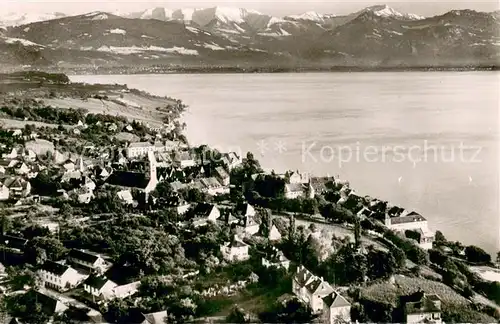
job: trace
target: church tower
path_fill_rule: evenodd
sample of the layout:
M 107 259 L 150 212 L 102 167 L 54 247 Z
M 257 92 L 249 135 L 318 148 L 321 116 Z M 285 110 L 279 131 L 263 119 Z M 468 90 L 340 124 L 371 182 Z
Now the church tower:
M 151 180 L 158 181 L 157 174 L 157 164 L 156 159 L 154 155 L 154 152 L 150 151 L 148 153 L 148 161 L 149 165 L 148 169 L 149 173 L 148 175 Z

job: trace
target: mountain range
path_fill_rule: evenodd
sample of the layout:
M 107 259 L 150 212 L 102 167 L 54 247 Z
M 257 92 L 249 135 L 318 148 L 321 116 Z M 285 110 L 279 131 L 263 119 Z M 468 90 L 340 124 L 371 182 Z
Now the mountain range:
M 140 12 L 116 14 L 99 11 L 73 16 L 57 13 L 42 15 L 10 14 L 0 16 L 0 68 L 15 67 L 22 65 L 65 68 L 83 67 L 144 66 L 180 66 L 197 67 L 220 66 L 257 67 L 269 66 L 292 67 L 414 67 L 498 65 L 500 44 L 500 12 L 479 12 L 471 10 L 455 10 L 433 17 L 423 17 L 409 13 L 401 13 L 386 5 L 375 5 L 348 15 L 324 14 L 310 11 L 299 15 L 276 17 L 248 9 L 223 7 L 170 10 L 162 7 L 146 9 Z

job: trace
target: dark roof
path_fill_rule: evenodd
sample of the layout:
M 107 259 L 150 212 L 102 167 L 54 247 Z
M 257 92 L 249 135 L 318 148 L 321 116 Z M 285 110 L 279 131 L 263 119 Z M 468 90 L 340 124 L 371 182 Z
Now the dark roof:
M 397 215 L 399 216 L 404 210 L 405 209 L 397 206 L 392 206 L 394 207 L 389 208 L 387 211 L 388 214 L 393 215 Z
M 193 212 L 196 217 L 208 217 L 211 212 L 215 207 L 213 204 L 203 203 L 199 203 L 195 208 Z
M 59 276 L 63 275 L 69 268 L 68 266 L 64 265 L 51 261 L 46 261 L 41 267 L 41 269 Z
M 247 244 L 243 242 L 238 240 L 235 238 L 234 237 L 230 244 L 230 247 L 235 248 L 248 246 Z
M 80 250 L 74 249 L 72 249 L 69 254 L 69 257 L 87 262 L 92 263 L 92 264 L 98 260 L 99 256 Z
M 298 270 L 294 277 L 294 278 L 301 287 L 304 287 L 308 280 L 313 276 L 311 272 L 304 267 L 300 267 L 296 270 Z
M 148 185 L 150 180 L 145 173 L 132 172 L 122 171 L 115 171 L 107 178 L 106 183 L 110 185 L 131 188 L 139 188 L 144 189 Z
M 317 292 L 316 291 L 321 284 L 322 282 L 322 280 L 318 278 L 317 278 L 311 282 L 310 283 L 306 285 L 306 289 L 311 293 Z
M 323 298 L 324 303 L 330 308 L 333 307 L 341 307 L 350 306 L 350 304 L 344 297 L 339 294 L 335 292 L 332 292 L 332 293 Z
M 11 248 L 20 249 L 20 250 L 23 249 L 28 241 L 28 240 L 16 236 L 8 235 L 3 235 L 1 244 L 2 243 Z
M 101 276 L 90 275 L 84 282 L 84 284 L 89 285 L 89 286 L 98 290 L 102 288 L 109 280 L 105 277 Z

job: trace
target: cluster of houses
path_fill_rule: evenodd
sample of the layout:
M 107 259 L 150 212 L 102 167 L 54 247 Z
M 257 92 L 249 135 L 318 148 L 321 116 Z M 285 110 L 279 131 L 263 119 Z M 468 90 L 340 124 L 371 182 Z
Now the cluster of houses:
M 419 246 L 425 249 L 431 249 L 434 241 L 435 233 L 429 229 L 427 220 L 421 215 L 414 211 L 408 211 L 403 208 L 395 206 L 388 206 L 386 202 L 368 197 L 363 197 L 359 195 L 353 190 L 349 188 L 349 184 L 345 183 L 339 191 L 340 197 L 336 203 L 340 205 L 346 205 L 353 201 L 354 211 L 361 219 L 373 217 L 377 215 L 382 215 L 382 219 L 378 219 L 388 228 L 404 235 L 408 231 L 413 231 L 419 233 L 418 237 L 410 237 L 416 240 Z
M 351 323 L 351 305 L 348 300 L 344 297 L 322 278 L 316 276 L 302 265 L 297 268 L 292 281 L 292 289 L 295 296 L 304 303 L 309 306 L 313 313 L 320 315 L 321 322 L 330 324 L 337 323 Z M 404 317 L 406 323 L 424 323 L 441 324 L 441 301 L 438 295 L 434 294 L 426 294 L 421 289 L 410 295 L 400 297 Z
M 310 307 L 310 308 L 314 314 L 321 314 L 323 320 L 322 322 L 331 324 L 341 322 L 351 322 L 351 304 L 341 295 L 327 282 L 321 278 L 316 276 L 303 266 L 299 266 L 293 278 L 292 287 L 292 291 L 296 297 Z
M 131 143 L 123 150 L 124 154 L 118 150 L 118 154 L 88 158 L 70 153 L 64 154 L 59 152 L 50 142 L 47 148 L 43 140 L 33 140 L 29 144 L 16 146 L 10 152 L 3 154 L 0 160 L 0 201 L 13 200 L 18 200 L 30 197 L 32 187 L 30 180 L 36 178 L 40 172 L 48 172 L 48 167 L 53 177 L 55 173 L 58 181 L 63 188 L 59 190 L 58 195 L 63 199 L 75 198 L 81 204 L 89 203 L 94 197 L 94 190 L 100 185 L 118 188 L 118 197 L 126 203 L 134 203 L 132 192 L 136 190 L 146 195 L 155 190 L 157 184 L 163 181 L 170 182 L 175 191 L 184 188 L 196 188 L 210 195 L 224 194 L 229 193 L 230 171 L 242 163 L 241 157 L 233 152 L 222 155 L 220 163 L 215 167 L 208 162 L 201 161 L 189 150 L 187 146 L 178 141 L 148 142 Z M 136 165 L 141 166 L 142 162 L 142 167 L 138 169 L 130 168 Z

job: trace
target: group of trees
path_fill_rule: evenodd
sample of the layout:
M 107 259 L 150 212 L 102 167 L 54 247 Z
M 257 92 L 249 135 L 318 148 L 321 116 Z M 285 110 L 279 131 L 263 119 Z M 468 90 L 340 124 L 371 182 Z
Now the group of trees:
M 76 125 L 80 120 L 84 122 L 85 118 L 86 110 L 82 109 L 75 109 L 71 108 L 67 109 L 59 109 L 48 106 L 42 107 L 36 107 L 34 108 L 29 106 L 23 107 L 11 107 L 3 106 L 0 111 L 12 117 L 22 119 L 27 119 L 31 121 L 49 122 L 50 123 L 57 124 Z

